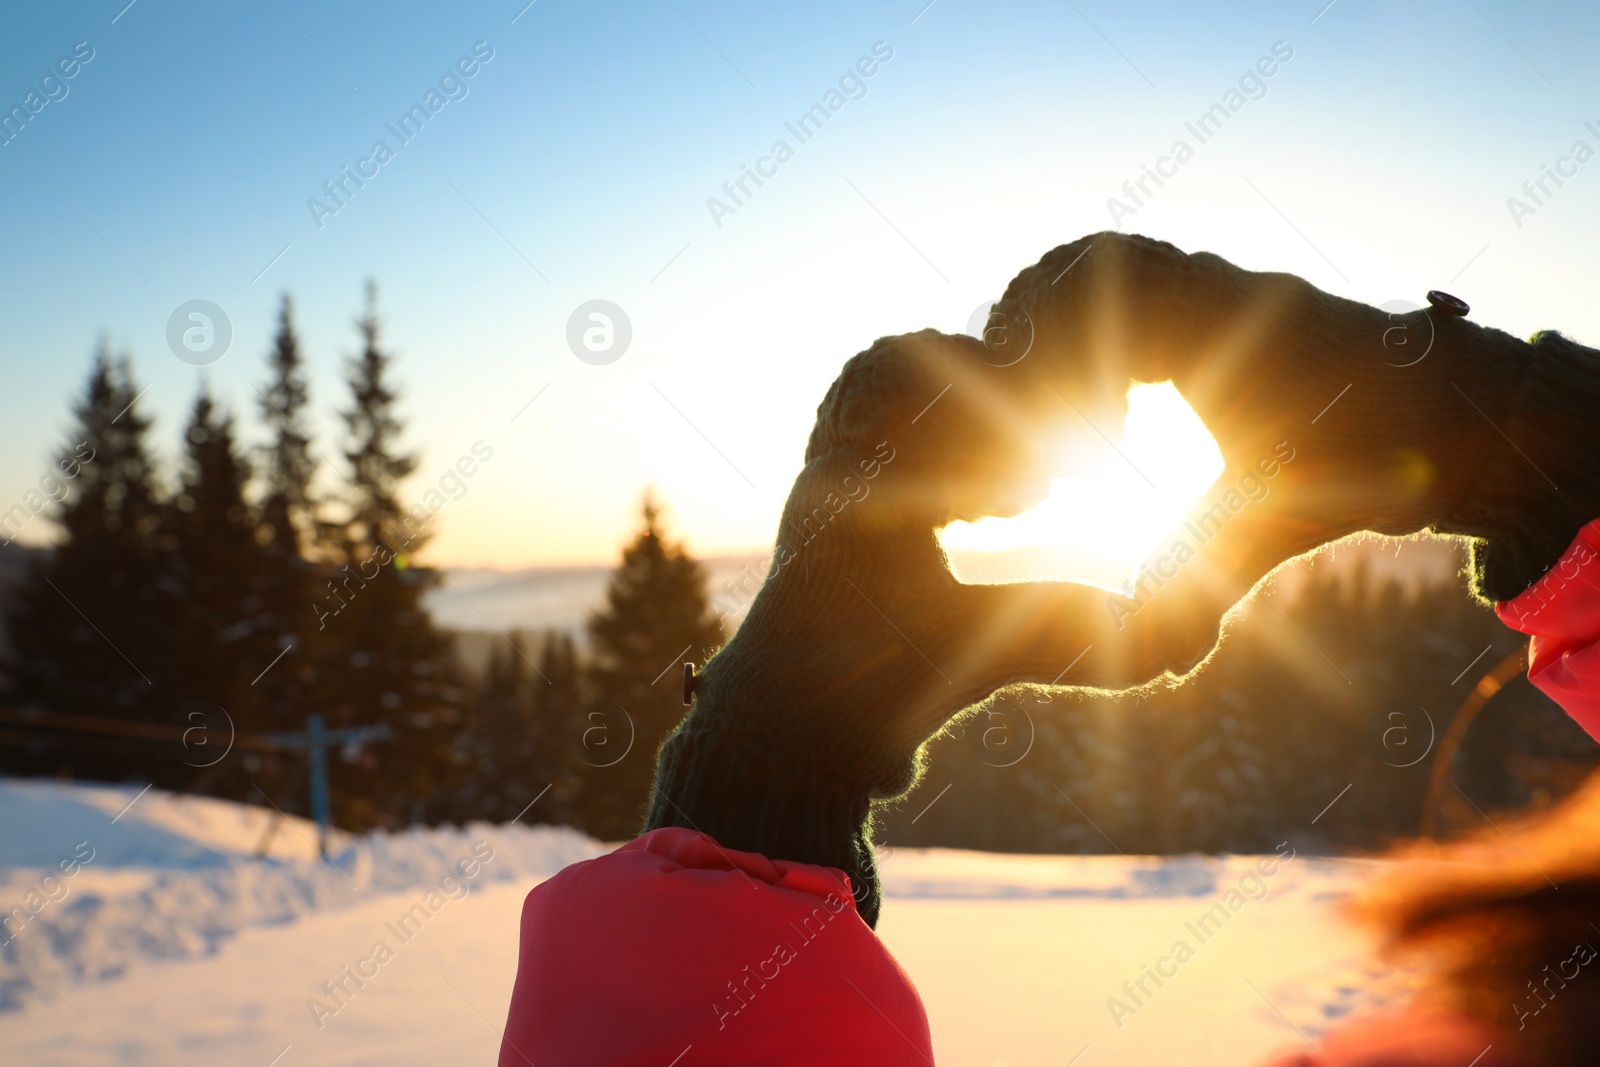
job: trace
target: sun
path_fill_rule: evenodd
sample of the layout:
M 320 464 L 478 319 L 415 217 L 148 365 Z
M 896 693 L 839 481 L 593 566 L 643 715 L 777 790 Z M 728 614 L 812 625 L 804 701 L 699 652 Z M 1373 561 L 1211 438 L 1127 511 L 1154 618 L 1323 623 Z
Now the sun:
M 1115 590 L 1134 574 L 1168 530 L 1182 522 L 1187 512 L 1225 470 L 1221 453 L 1204 424 L 1171 383 L 1133 385 L 1128 393 L 1128 412 L 1119 439 L 1115 427 L 1091 427 L 1095 432 L 1083 437 L 1092 453 L 1074 456 L 1064 467 L 1074 473 L 1054 480 L 1050 494 L 1034 508 L 1015 517 L 952 523 L 938 532 L 957 578 L 969 583 L 1057 580 L 1083 582 Z

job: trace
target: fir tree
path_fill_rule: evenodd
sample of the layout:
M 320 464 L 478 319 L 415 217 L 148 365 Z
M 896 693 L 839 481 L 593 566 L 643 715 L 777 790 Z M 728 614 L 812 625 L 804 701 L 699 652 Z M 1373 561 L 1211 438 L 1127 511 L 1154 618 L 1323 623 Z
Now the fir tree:
M 399 484 L 417 468 L 417 454 L 402 451 L 399 442 L 404 430 L 397 409 L 399 394 L 390 381 L 392 357 L 382 348 L 376 308 L 376 285 L 369 281 L 366 293 L 367 307 L 357 326 L 362 338 L 362 350 L 350 366 L 349 383 L 354 404 L 342 414 L 350 442 L 344 454 L 351 468 L 352 499 L 347 532 L 355 545 L 369 547 L 388 542 L 418 550 L 425 541 L 410 535 L 411 546 L 399 528 L 403 510 L 398 497 Z
M 288 295 L 282 297 L 279 322 L 269 362 L 272 379 L 259 393 L 261 418 L 273 437 L 264 450 L 264 490 L 260 516 L 273 545 L 282 546 L 282 556 L 300 555 L 315 538 L 315 505 L 311 485 L 317 469 L 311 440 L 302 425 L 309 400 L 309 387 L 293 318 L 293 305 Z
M 527 783 L 531 790 L 549 789 L 524 818 L 529 822 L 569 824 L 574 820 L 584 769 L 582 739 L 587 711 L 584 670 L 572 634 L 554 629 L 545 632 L 536 676 L 531 679 L 532 701 L 537 732 L 536 745 Z
M 58 544 L 19 588 L 9 616 L 8 702 L 22 707 L 152 722 L 165 720 L 173 674 L 163 630 L 173 601 L 153 464 L 145 441 L 151 424 L 137 408 L 138 389 L 126 359 L 114 365 L 103 345 L 95 358 L 83 396 L 74 409 L 76 424 L 55 458 L 66 491 L 55 520 L 61 534 Z M 89 737 L 40 742 L 25 750 L 6 750 L 30 772 L 57 771 L 107 780 L 136 778 L 174 784 L 186 769 L 173 755 L 142 744 L 109 743 Z
M 688 659 L 700 662 L 726 638 L 720 622 L 709 610 L 704 569 L 680 545 L 668 543 L 662 533 L 660 507 L 649 493 L 642 504 L 642 528 L 625 550 L 608 584 L 605 607 L 590 618 L 588 628 L 593 659 L 590 673 L 592 697 L 580 741 L 584 763 L 577 815 L 579 828 L 611 841 L 638 833 L 651 786 L 658 747 L 685 714 L 678 665 Z
M 520 631 L 513 631 L 506 641 L 492 646 L 483 678 L 462 721 L 456 747 L 459 762 L 465 769 L 465 780 L 438 813 L 442 817 L 463 824 L 475 820 L 503 822 L 515 819 L 534 794 L 524 792 L 538 731 L 529 683 L 530 670 Z
M 273 560 L 257 537 L 256 517 L 244 498 L 251 469 L 236 447 L 232 416 L 220 415 L 208 389 L 202 387 L 185 433 L 186 459 L 178 493 L 171 502 L 170 527 L 174 610 L 163 632 L 171 644 L 167 659 L 171 680 L 169 686 L 183 726 L 208 726 L 184 757 L 191 766 L 207 768 L 208 791 L 243 797 L 250 788 L 235 759 L 226 765 L 214 762 L 226 733 L 214 734 L 230 721 L 234 730 L 256 734 L 273 728 L 264 708 L 263 691 L 251 684 L 275 654 L 276 640 L 263 595 Z
M 323 682 L 339 665 L 331 663 L 316 626 L 314 607 L 321 583 L 311 557 L 320 557 L 325 530 L 319 521 L 318 504 L 312 486 L 317 470 L 316 454 L 306 423 L 310 392 L 289 296 L 282 297 L 277 330 L 268 360 L 270 379 L 258 392 L 260 416 L 271 435 L 261 454 L 260 534 L 267 563 L 261 592 L 264 624 L 270 637 L 254 683 L 271 729 L 285 731 L 302 729 L 308 712 L 326 712 Z M 258 764 L 256 784 L 285 799 L 285 777 L 299 772 L 291 756 L 269 753 L 245 760 Z
M 381 346 L 375 287 L 368 285 L 366 312 L 358 323 L 364 347 L 348 368 L 353 405 L 342 414 L 349 434 L 345 455 L 350 465 L 347 516 L 338 535 L 313 612 L 331 675 L 322 690 L 328 718 L 335 724 L 389 724 L 395 740 L 369 750 L 364 763 L 335 767 L 336 813 L 344 825 L 402 824 L 420 819 L 451 791 L 458 777 L 450 742 L 459 721 L 460 679 L 449 639 L 435 628 L 421 601 L 437 580 L 436 572 L 414 565 L 409 554 L 422 546 L 422 538 L 399 539 L 399 482 L 416 468 L 416 456 L 399 450 L 404 427 L 397 410 L 398 392 L 390 381 L 393 357 Z
M 464 782 L 434 811 L 436 818 L 461 823 L 480 821 L 562 824 L 569 821 L 578 783 L 578 745 L 584 713 L 582 669 L 571 634 L 551 629 L 543 637 L 537 665 L 529 658 L 527 643 L 519 630 L 492 645 L 483 677 L 465 714 L 455 748 L 464 770 Z

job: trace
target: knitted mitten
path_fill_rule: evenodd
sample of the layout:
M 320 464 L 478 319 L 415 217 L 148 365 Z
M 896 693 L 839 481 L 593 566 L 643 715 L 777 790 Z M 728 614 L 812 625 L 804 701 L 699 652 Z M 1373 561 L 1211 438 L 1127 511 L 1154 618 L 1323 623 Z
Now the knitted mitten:
M 1208 253 L 1185 254 L 1171 245 L 1137 236 L 1103 232 L 1057 248 L 1013 279 L 991 320 L 990 358 L 1030 366 L 1086 410 L 1116 409 L 1130 381 L 1172 381 L 1216 437 L 1228 468 L 1189 525 L 1175 533 L 1206 562 L 1177 572 L 1176 582 L 1208 597 L 1241 595 L 1279 561 L 1362 529 L 1401 535 L 1425 529 L 1473 537 L 1473 587 L 1484 599 L 1509 600 L 1539 578 L 1564 552 L 1581 526 L 1600 515 L 1600 354 L 1549 332 L 1527 343 L 1439 307 L 1396 314 L 1330 295 L 1291 275 L 1246 271 Z M 1170 594 L 1145 585 L 1153 604 Z
M 1043 498 L 1056 465 L 1045 422 L 1062 419 L 1063 405 L 1041 406 L 1014 368 L 996 366 L 980 341 L 928 332 L 881 341 L 849 362 L 822 402 L 800 474 L 785 507 L 768 579 L 736 635 L 704 668 L 694 709 L 662 748 L 647 827 L 682 826 L 707 833 L 724 847 L 842 868 L 853 878 L 862 917 L 874 923 L 880 903 L 868 820 L 871 802 L 907 791 L 916 779 L 918 749 L 955 714 L 1010 683 L 1025 681 L 1124 688 L 1194 664 L 1214 642 L 1222 606 L 1183 619 L 1152 610 L 1120 626 L 1104 591 L 1070 584 L 962 585 L 950 574 L 934 531 L 952 520 L 1017 513 Z

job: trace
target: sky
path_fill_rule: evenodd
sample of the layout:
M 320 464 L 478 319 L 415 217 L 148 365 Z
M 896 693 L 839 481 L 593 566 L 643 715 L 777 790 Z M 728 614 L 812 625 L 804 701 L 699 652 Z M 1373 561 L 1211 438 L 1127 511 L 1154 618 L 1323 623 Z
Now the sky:
M 317 447 L 337 460 L 344 374 L 366 278 L 375 278 L 419 469 L 405 493 L 417 500 L 480 442 L 493 454 L 438 513 L 426 562 L 501 567 L 610 561 L 634 524 L 641 491 L 655 485 L 679 534 L 704 556 L 768 547 L 818 403 L 843 362 L 880 336 L 932 326 L 955 333 L 1048 248 L 1107 227 L 1142 232 L 1254 268 L 1293 271 L 1329 291 L 1376 304 L 1446 288 L 1470 302 L 1475 320 L 1524 334 L 1546 327 L 1600 342 L 1588 254 L 1600 235 L 1600 162 L 1588 160 L 1536 205 L 1522 189 L 1582 140 L 1600 151 L 1600 70 L 1592 61 L 1600 8 L 1493 0 L 1230 3 L 981 3 L 953 0 L 779 6 L 683 0 L 418 4 L 100 0 L 9 8 L 0 40 L 0 110 L 53 96 L 0 146 L 5 251 L 0 267 L 0 511 L 37 485 L 63 441 L 98 338 L 131 355 L 170 475 L 182 422 L 206 380 L 260 443 L 256 398 L 281 294 L 292 294 L 311 371 Z M 1107 204 L 1264 58 L 1278 57 L 1237 114 L 1133 212 Z M 216 305 L 232 328 L 230 348 L 204 367 L 169 347 L 168 320 L 195 299 Z M 844 103 L 803 143 L 786 128 L 833 89 Z M 592 300 L 622 309 L 628 325 L 597 355 L 606 324 L 585 317 Z M 389 129 L 432 91 L 436 109 L 408 140 Z M 722 188 L 758 165 L 770 175 L 734 199 Z M 22 538 L 49 539 L 43 517 Z

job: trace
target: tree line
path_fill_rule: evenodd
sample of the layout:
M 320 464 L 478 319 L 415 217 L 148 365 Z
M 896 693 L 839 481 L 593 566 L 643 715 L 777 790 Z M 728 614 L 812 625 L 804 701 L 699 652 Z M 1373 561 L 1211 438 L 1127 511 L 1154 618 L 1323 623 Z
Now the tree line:
M 204 383 L 191 407 L 171 476 L 155 454 L 131 362 L 101 345 L 73 411 L 73 425 L 53 461 L 48 507 L 59 536 L 32 561 L 6 604 L 2 696 L 11 711 L 0 735 L 0 772 L 142 783 L 306 812 L 305 751 L 242 742 L 304 730 L 313 713 L 330 728 L 383 725 L 389 738 L 332 754 L 329 767 L 335 823 L 348 829 L 481 819 L 568 823 L 610 840 L 633 834 L 647 798 L 656 748 L 684 712 L 671 665 L 705 655 L 725 637 L 707 602 L 702 567 L 663 533 L 659 507 L 650 499 L 581 648 L 570 633 L 502 634 L 482 678 L 463 669 L 453 636 L 432 623 L 422 599 L 443 577 L 414 558 L 433 532 L 402 505 L 402 487 L 419 457 L 405 447 L 398 381 L 371 285 L 356 325 L 359 352 L 346 362 L 340 438 L 331 460 L 305 429 L 311 402 L 308 369 L 289 296 L 283 299 L 255 407 L 268 441 L 247 452 L 235 417 Z M 106 732 L 112 723 L 165 728 L 166 740 Z

